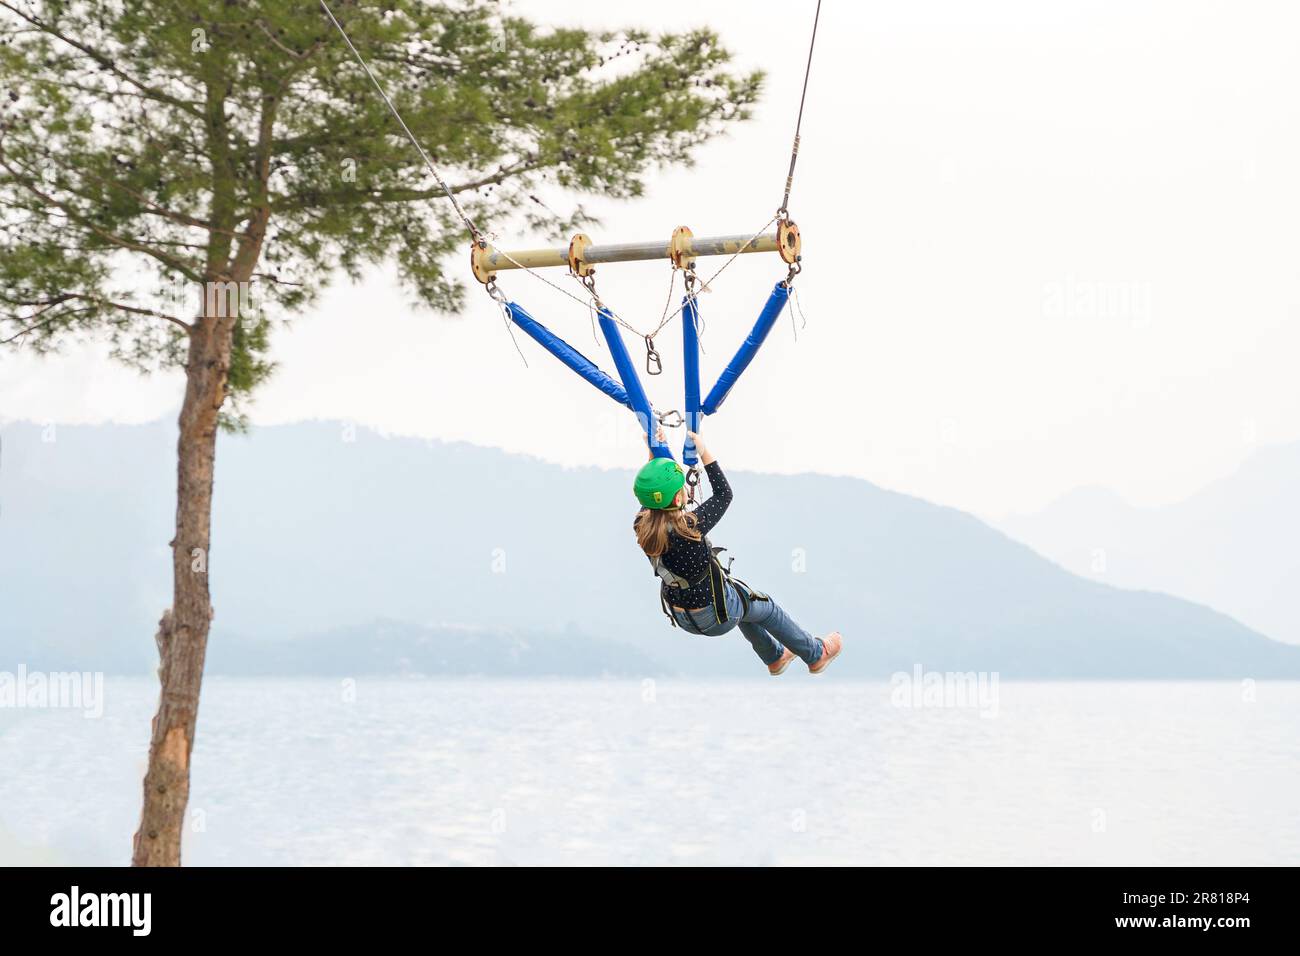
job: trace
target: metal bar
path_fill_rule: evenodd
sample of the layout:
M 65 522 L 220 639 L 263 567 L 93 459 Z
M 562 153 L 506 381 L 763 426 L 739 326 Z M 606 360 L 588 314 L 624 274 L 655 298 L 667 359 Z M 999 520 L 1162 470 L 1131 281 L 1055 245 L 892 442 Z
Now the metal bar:
M 687 241 L 682 258 L 689 258 L 735 254 L 741 251 L 747 253 L 770 252 L 778 251 L 777 234 L 773 233 L 755 238 L 751 235 L 692 238 Z M 671 257 L 669 243 L 662 242 L 597 245 L 588 246 L 582 257 L 583 263 L 596 264 L 648 260 Z
M 599 324 L 605 337 L 632 408 L 646 432 L 647 440 L 654 457 L 673 458 L 672 452 L 665 443 L 659 443 L 656 437 L 657 423 L 650 402 L 628 353 L 613 316 L 605 306 L 599 308 Z
M 775 287 L 752 329 L 722 373 L 704 401 L 701 409 L 705 415 L 713 415 L 721 405 L 740 376 L 752 361 L 789 299 L 791 289 L 783 282 L 778 282 Z
M 619 403 L 631 409 L 633 405 L 625 389 L 583 355 L 532 317 L 528 312 L 514 302 L 508 302 L 506 307 L 514 324 L 521 329 L 564 364 L 601 391 Z
M 569 266 L 568 247 L 514 251 L 505 253 L 490 246 L 476 255 L 476 260 L 487 273 L 522 268 L 534 269 Z M 686 258 L 780 251 L 777 233 L 773 232 L 754 239 L 752 235 L 691 238 Z M 666 241 L 586 246 L 580 261 L 589 265 L 670 258 L 670 243 Z
M 505 254 L 490 246 L 475 257 L 491 272 L 522 268 L 532 269 L 568 266 L 567 249 L 544 249 L 526 250 L 509 253 L 510 259 L 506 258 Z

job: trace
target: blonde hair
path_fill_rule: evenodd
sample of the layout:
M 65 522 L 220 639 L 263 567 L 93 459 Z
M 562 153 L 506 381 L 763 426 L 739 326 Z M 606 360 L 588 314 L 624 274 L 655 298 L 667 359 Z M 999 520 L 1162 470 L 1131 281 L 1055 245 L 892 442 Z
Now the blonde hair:
M 642 509 L 635 518 L 633 527 L 637 537 L 638 544 L 649 557 L 656 558 L 662 556 L 668 549 L 670 530 L 682 537 L 694 541 L 702 540 L 702 536 L 696 528 L 697 520 L 694 514 L 677 508 L 669 510 Z

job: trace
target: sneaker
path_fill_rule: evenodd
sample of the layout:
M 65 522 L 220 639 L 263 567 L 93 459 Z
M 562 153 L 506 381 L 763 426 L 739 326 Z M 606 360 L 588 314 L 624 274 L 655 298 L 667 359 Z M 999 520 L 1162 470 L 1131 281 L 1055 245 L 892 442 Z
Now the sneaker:
M 785 648 L 781 657 L 775 662 L 767 666 L 770 674 L 773 677 L 780 676 L 787 669 L 789 665 L 795 658 L 794 653 L 787 648 Z
M 832 632 L 822 639 L 823 647 L 823 653 L 817 661 L 809 666 L 810 674 L 819 674 L 824 671 L 840 652 L 842 648 L 842 637 L 839 632 Z

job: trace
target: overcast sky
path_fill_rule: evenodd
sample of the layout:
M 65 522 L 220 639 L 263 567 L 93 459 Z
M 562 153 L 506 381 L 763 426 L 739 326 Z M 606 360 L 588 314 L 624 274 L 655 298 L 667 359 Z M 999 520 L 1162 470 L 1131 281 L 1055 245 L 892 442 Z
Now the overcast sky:
M 1300 56 L 1300 8 L 1285 3 L 825 2 L 791 210 L 804 232 L 806 268 L 797 285 L 807 323 L 797 338 L 787 317 L 706 431 L 720 459 L 735 468 L 848 474 L 988 516 L 1035 509 L 1079 485 L 1104 484 L 1140 505 L 1176 501 L 1236 467 L 1254 446 L 1300 438 L 1300 395 L 1294 370 L 1300 349 Z M 471 441 L 576 464 L 633 465 L 639 458 L 632 418 L 524 339 L 525 368 L 490 301 L 474 287 L 465 315 L 451 319 L 413 313 L 387 274 L 377 273 L 359 287 L 340 286 L 274 340 L 280 370 L 253 407 L 258 423 L 337 417 L 398 433 Z M 513 9 L 543 22 L 673 29 L 704 22 L 719 31 L 742 67 L 763 66 L 771 75 L 754 120 L 700 151 L 696 168 L 655 173 L 644 201 L 595 204 L 605 219 L 596 241 L 664 239 L 681 223 L 702 235 L 752 232 L 769 218 L 780 199 L 814 2 L 665 4 L 611 0 L 600 5 L 518 2 Z M 177 373 L 143 379 L 74 350 L 46 362 L 0 353 L 0 417 L 63 422 L 142 421 L 174 416 L 182 391 Z M 783 268 L 773 256 L 748 256 L 731 266 L 705 301 L 704 376 L 710 380 L 738 344 Z M 603 268 L 603 295 L 634 324 L 653 328 L 663 310 L 670 270 L 658 263 Z M 518 272 L 502 277 L 504 291 L 608 368 L 582 307 Z M 658 408 L 681 408 L 680 334 L 676 325 L 662 337 L 666 373 L 650 384 Z M 501 246 L 536 246 L 536 237 L 519 235 Z

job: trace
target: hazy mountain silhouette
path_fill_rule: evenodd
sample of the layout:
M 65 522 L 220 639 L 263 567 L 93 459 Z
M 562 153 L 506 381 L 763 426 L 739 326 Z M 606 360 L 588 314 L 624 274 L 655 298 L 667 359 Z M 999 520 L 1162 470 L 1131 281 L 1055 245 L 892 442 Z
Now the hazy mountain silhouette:
M 712 641 L 673 630 L 660 615 L 652 572 L 632 540 L 631 470 L 568 469 L 480 447 L 382 436 L 337 425 L 310 422 L 221 437 L 211 569 L 216 613 L 209 662 L 213 673 L 266 673 L 699 674 L 761 674 L 757 660 L 738 634 Z M 919 663 L 930 669 L 999 671 L 1005 677 L 1300 677 L 1300 648 L 1279 645 L 1218 612 L 1163 594 L 1123 591 L 1073 575 L 969 515 L 850 479 L 733 473 L 736 501 L 713 537 L 738 556 L 736 572 L 772 593 L 812 631 L 844 630 L 848 649 L 833 669 L 842 675 L 883 676 Z M 33 667 L 146 671 L 156 662 L 152 636 L 160 611 L 170 603 L 168 544 L 174 507 L 174 429 L 169 425 L 41 428 L 13 423 L 0 431 L 0 646 L 4 658 Z
M 999 523 L 1003 529 L 1076 573 L 1119 586 L 1159 590 L 1210 605 L 1281 641 L 1300 644 L 1300 561 L 1295 546 L 1300 537 L 1300 505 L 1296 504 L 1300 480 L 1300 442 L 1258 449 L 1234 475 L 1213 483 L 1185 501 L 1165 507 L 1146 509 L 1132 506 L 1112 492 L 1097 488 L 1078 489 L 1037 514 L 1014 516 Z

